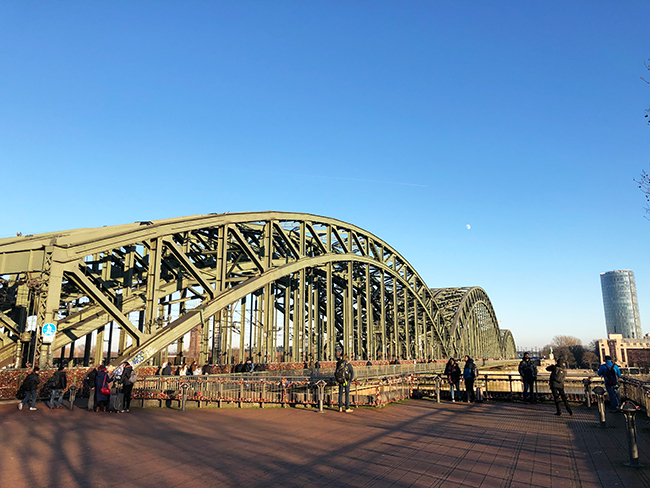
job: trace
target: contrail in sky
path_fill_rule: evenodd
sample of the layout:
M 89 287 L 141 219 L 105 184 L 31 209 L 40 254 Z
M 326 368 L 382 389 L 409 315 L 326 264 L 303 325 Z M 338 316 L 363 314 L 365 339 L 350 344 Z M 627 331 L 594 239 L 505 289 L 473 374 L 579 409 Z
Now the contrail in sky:
M 318 178 L 329 179 L 342 180 L 362 182 L 366 182 L 384 184 L 388 184 L 406 186 L 416 187 L 427 188 L 427 185 L 418 184 L 401 182 L 396 181 L 378 180 L 355 178 L 343 177 L 335 176 L 317 175 L 299 174 L 294 176 L 298 177 L 311 178 Z

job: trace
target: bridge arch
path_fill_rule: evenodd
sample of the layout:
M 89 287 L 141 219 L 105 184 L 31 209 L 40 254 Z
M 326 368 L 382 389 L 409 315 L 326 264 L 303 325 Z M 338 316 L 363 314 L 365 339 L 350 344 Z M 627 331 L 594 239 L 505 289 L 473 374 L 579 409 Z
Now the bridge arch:
M 278 212 L 258 212 L 199 216 L 5 239 L 0 240 L 0 295 L 7 298 L 0 303 L 0 363 L 27 357 L 24 350 L 30 348 L 27 316 L 40 325 L 52 321 L 58 324 L 59 332 L 51 347 L 39 344 L 31 351 L 36 355 L 59 350 L 86 337 L 84 344 L 109 342 L 109 350 L 118 349 L 118 360 L 129 359 L 137 363 L 162 361 L 170 347 L 183 352 L 187 333 L 197 342 L 201 361 L 238 362 L 251 355 L 255 361 L 303 361 L 310 357 L 322 360 L 332 359 L 338 349 L 358 358 L 382 358 L 429 359 L 465 351 L 476 356 L 498 350 L 492 345 L 485 347 L 481 341 L 501 336 L 485 292 L 470 301 L 477 311 L 478 320 L 462 309 L 456 321 L 448 321 L 447 305 L 441 301 L 404 257 L 384 241 L 357 226 L 335 219 L 307 214 Z M 96 362 L 104 360 L 101 346 L 94 353 Z M 121 331 L 114 338 L 115 323 Z
M 512 335 L 508 330 L 500 330 L 494 309 L 486 292 L 481 287 L 459 287 L 455 288 L 432 289 L 434 296 L 442 308 L 441 312 L 449 328 L 449 340 L 448 345 L 450 352 L 458 356 L 464 355 L 467 351 L 471 351 L 474 356 L 482 358 L 516 357 L 516 349 Z

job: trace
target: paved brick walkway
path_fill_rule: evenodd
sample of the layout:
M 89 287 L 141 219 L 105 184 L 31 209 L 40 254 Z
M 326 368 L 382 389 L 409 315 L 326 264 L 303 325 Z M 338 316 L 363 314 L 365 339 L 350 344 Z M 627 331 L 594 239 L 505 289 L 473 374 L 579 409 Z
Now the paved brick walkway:
M 424 400 L 413 400 L 379 409 L 359 409 L 348 415 L 330 410 L 321 415 L 310 409 L 210 409 L 191 410 L 137 409 L 125 414 L 91 413 L 81 409 L 50 411 L 41 404 L 36 412 L 18 411 L 15 404 L 0 405 L 0 487 L 172 487 L 217 486 L 266 487 L 270 486 L 363 487 L 620 487 L 637 488 L 650 486 L 650 467 L 636 470 L 623 465 L 628 459 L 623 414 L 609 414 L 611 427 L 600 429 L 595 408 L 576 407 L 574 416 L 555 417 L 553 406 L 498 403 L 477 405 L 440 403 Z M 650 466 L 649 423 L 642 414 L 638 420 L 641 463 Z

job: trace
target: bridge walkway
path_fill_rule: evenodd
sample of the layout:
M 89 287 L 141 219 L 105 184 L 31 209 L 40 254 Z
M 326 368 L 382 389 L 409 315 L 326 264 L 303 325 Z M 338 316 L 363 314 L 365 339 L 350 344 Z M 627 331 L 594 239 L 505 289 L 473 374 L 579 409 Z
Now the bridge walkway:
M 609 414 L 610 427 L 599 428 L 596 409 L 576 405 L 573 416 L 553 416 L 554 406 L 546 404 L 491 403 L 473 404 L 411 400 L 379 408 L 362 408 L 348 414 L 329 409 L 319 415 L 315 409 L 192 409 L 185 412 L 169 409 L 136 409 L 124 414 L 91 413 L 84 410 L 49 410 L 39 403 L 37 412 L 17 411 L 15 404 L 0 404 L 0 487 L 52 486 L 91 487 L 100 486 L 175 487 L 205 486 L 286 487 L 480 487 L 619 487 L 634 488 L 650 486 L 650 425 L 643 414 L 637 419 L 640 459 L 648 468 L 634 470 L 623 465 L 628 459 L 623 414 Z

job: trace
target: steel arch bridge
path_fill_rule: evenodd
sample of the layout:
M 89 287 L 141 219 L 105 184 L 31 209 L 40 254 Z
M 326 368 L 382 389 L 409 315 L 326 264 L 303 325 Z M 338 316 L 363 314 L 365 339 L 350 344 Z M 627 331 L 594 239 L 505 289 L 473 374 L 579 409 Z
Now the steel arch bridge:
M 261 212 L 232 214 L 214 214 L 0 239 L 0 366 L 37 361 L 43 365 L 50 363 L 53 352 L 61 351 L 62 358 L 66 346 L 84 345 L 86 362 L 92 354 L 95 363 L 128 360 L 138 364 L 160 364 L 174 348 L 181 355 L 189 332 L 201 362 L 232 363 L 251 357 L 257 362 L 276 361 L 333 360 L 341 350 L 358 359 L 427 359 L 468 354 L 474 357 L 516 357 L 515 343 L 509 331 L 500 330 L 490 300 L 481 288 L 429 289 L 415 269 L 390 245 L 359 227 L 335 219 L 301 213 Z M 39 330 L 46 323 L 55 323 L 59 331 L 51 344 L 44 344 Z M 117 349 L 117 357 L 106 355 Z

